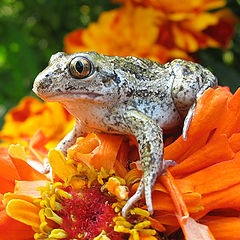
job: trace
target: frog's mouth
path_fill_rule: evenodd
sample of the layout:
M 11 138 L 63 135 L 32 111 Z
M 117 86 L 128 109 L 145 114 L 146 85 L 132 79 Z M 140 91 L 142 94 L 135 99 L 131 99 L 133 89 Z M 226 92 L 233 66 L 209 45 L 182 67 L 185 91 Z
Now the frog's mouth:
M 44 95 L 46 94 L 40 95 L 42 94 L 37 94 L 39 97 L 46 101 L 58 102 L 71 101 L 79 100 L 84 101 L 99 101 L 101 100 L 103 95 L 98 93 L 84 92 L 77 92 L 75 93 L 70 93 L 72 94 L 64 93 L 59 93 L 48 95 L 49 94 Z

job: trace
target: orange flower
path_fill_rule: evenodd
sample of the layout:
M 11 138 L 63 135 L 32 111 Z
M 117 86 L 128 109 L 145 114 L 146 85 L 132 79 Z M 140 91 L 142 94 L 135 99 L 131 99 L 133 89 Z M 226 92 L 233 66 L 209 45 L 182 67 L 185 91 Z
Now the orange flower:
M 117 9 L 102 13 L 99 18 L 97 23 L 90 23 L 87 29 L 78 29 L 67 35 L 64 40 L 65 44 L 65 51 L 70 54 L 75 52 L 92 51 L 96 51 L 103 54 L 110 55 L 128 56 L 130 55 L 138 57 L 142 57 L 149 58 L 153 60 L 158 60 L 165 63 L 167 59 L 174 58 L 176 54 L 180 54 L 187 59 L 187 54 L 179 49 L 174 49 L 170 50 L 164 46 L 158 44 L 158 39 L 160 34 L 160 30 L 158 24 L 159 20 L 159 12 L 152 8 L 134 7 L 130 5 L 123 8 Z
M 151 0 L 113 0 L 116 2 L 123 2 L 126 4 L 132 3 L 136 6 L 152 7 L 158 10 L 161 16 L 162 24 L 159 25 L 165 26 L 161 30 L 160 43 L 164 45 L 167 44 L 177 45 L 179 48 L 188 52 L 196 52 L 199 48 L 214 47 L 220 47 L 224 48 L 227 47 L 234 33 L 234 28 L 239 19 L 227 8 L 210 13 L 209 11 L 215 10 L 226 6 L 226 0 L 214 0 L 186 1 L 188 0 L 172 1 L 170 5 L 168 0 L 163 0 L 157 1 Z M 165 31 L 167 27 L 168 31 Z
M 73 118 L 60 104 L 56 103 L 44 103 L 36 98 L 30 97 L 26 97 L 21 100 L 18 106 L 14 108 L 7 113 L 5 117 L 5 123 L 0 133 L 0 138 L 4 143 L 1 145 L 8 146 L 11 144 L 15 144 L 20 143 L 25 146 L 26 146 L 30 139 L 35 133 L 37 130 L 41 129 L 44 134 L 48 139 L 48 148 L 55 147 L 58 142 L 67 134 L 73 126 Z
M 126 2 L 121 8 L 102 13 L 99 18 L 97 23 L 90 23 L 87 29 L 78 29 L 69 34 L 65 38 L 65 52 L 70 53 L 89 51 L 96 51 L 103 54 L 111 55 L 144 57 L 164 63 L 175 58 L 183 58 L 189 60 L 194 60 L 188 55 L 200 49 L 210 47 L 227 47 L 230 40 L 234 33 L 234 27 L 238 20 L 229 9 L 224 9 L 213 13 L 207 11 L 226 6 L 225 0 L 207 0 L 187 2 L 184 0 L 171 2 L 171 4 L 167 1 L 163 0 L 159 1 L 135 1 L 127 0 L 118 2 Z

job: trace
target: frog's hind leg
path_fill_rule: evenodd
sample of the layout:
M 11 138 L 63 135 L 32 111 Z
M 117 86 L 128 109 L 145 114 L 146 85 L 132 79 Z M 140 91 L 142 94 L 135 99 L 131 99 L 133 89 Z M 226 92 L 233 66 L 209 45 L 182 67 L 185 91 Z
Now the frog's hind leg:
M 152 198 L 151 194 L 152 192 L 152 188 L 155 182 L 159 172 L 162 168 L 163 156 L 163 139 L 162 130 L 155 121 L 150 118 L 141 112 L 134 109 L 128 109 L 130 110 L 125 112 L 125 118 L 126 122 L 131 130 L 132 135 L 136 137 L 138 144 L 140 157 L 143 173 L 142 179 L 139 186 L 137 191 L 128 201 L 123 209 L 123 214 L 125 217 L 127 211 L 136 201 L 140 199 L 144 192 L 147 208 L 148 206 L 148 210 L 151 214 L 153 213 Z

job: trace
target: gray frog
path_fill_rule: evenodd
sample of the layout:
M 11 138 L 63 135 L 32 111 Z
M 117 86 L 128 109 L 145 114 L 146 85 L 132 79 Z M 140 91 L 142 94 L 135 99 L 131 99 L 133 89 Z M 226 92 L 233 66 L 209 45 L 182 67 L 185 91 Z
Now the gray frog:
M 60 52 L 51 57 L 48 67 L 39 74 L 35 80 L 33 90 L 39 97 L 47 101 L 59 101 L 77 119 L 72 131 L 58 144 L 57 149 L 61 150 L 65 155 L 68 148 L 75 143 L 76 138 L 90 132 L 103 132 L 113 134 L 133 135 L 137 139 L 143 172 L 143 176 L 136 192 L 127 202 L 122 211 L 123 216 L 127 215 L 128 209 L 145 194 L 145 199 L 148 210 L 152 215 L 153 211 L 151 192 L 158 174 L 162 174 L 171 161 L 163 161 L 163 135 L 162 130 L 173 128 L 182 124 L 184 119 L 183 130 L 183 138 L 186 139 L 187 132 L 195 109 L 196 102 L 205 90 L 210 87 L 217 88 L 217 79 L 211 72 L 196 63 L 178 59 L 166 64 L 162 64 L 150 60 L 133 57 L 106 56 L 93 52 L 84 52 L 70 55 Z

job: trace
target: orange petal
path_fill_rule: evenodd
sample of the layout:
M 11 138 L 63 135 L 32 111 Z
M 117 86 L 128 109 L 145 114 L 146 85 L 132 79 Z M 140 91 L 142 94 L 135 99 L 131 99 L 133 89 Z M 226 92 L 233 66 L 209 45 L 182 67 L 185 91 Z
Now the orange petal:
M 226 217 L 210 216 L 206 216 L 199 221 L 202 223 L 203 223 L 208 226 L 211 231 L 217 240 L 230 240 L 228 239 L 234 240 L 238 240 L 240 235 L 240 218 L 238 217 Z
M 154 218 L 160 222 L 162 224 L 170 226 L 177 226 L 179 225 L 174 212 L 160 211 L 154 211 Z
M 43 180 L 39 180 L 37 181 L 16 181 L 14 192 L 15 194 L 20 195 L 25 195 L 30 196 L 36 198 L 40 198 L 41 196 L 40 190 L 39 192 L 37 189 L 37 188 L 42 186 L 46 186 L 46 184 L 50 181 Z
M 0 147 L 0 166 L 1 164 L 0 173 L 1 178 L 5 178 L 4 179 L 13 181 L 16 180 L 20 180 L 20 177 L 16 168 L 14 164 L 10 158 L 8 154 L 8 148 L 2 147 Z
M 226 102 L 229 97 L 229 93 L 226 89 L 222 88 L 215 89 L 217 90 L 211 89 L 206 90 L 197 103 L 194 116 L 190 125 L 187 135 L 187 141 L 184 141 L 182 137 L 180 137 L 173 143 L 167 146 L 165 149 L 164 159 L 170 159 L 175 161 L 180 162 L 189 156 L 204 145 L 205 145 L 211 131 L 220 126 L 225 116 L 227 108 Z
M 190 183 L 195 192 L 202 194 L 208 194 L 216 191 L 220 191 L 228 188 L 236 184 L 240 184 L 240 153 L 235 156 L 234 160 L 225 161 L 218 163 L 207 168 L 201 170 L 182 179 L 177 181 L 178 185 L 182 192 L 187 192 L 189 187 L 188 182 Z M 182 180 L 182 185 L 181 183 Z
M 40 224 L 39 213 L 40 208 L 33 204 L 28 202 L 21 199 L 14 199 L 10 201 L 7 206 L 6 209 L 7 214 L 14 219 L 19 221 L 34 228 L 39 228 Z
M 92 152 L 100 143 L 97 135 L 93 133 L 89 133 L 86 137 L 81 137 L 77 139 L 76 144 L 75 144 L 71 147 L 68 149 L 68 153 L 71 157 L 73 160 L 73 156 L 75 152 L 79 152 L 83 154 L 88 154 Z
M 123 178 L 127 175 L 127 171 L 126 169 L 120 161 L 116 160 L 114 165 L 114 169 L 117 175 Z
M 3 194 L 7 192 L 12 192 L 14 189 L 15 183 L 12 179 L 12 181 L 9 181 L 5 179 L 0 178 L 0 184 L 1 182 L 0 189 L 0 193 Z
M 216 209 L 233 209 L 240 210 L 240 186 L 239 184 L 231 187 L 227 189 L 225 189 L 221 191 L 214 192 L 210 194 L 202 195 L 202 199 L 201 202 L 204 207 L 203 211 L 199 211 L 198 213 L 191 215 L 196 219 L 198 219 L 204 216 L 209 212 Z
M 188 210 L 185 203 L 182 195 L 176 186 L 174 179 L 169 171 L 170 170 L 166 170 L 166 175 L 162 175 L 161 177 L 161 181 L 166 189 L 167 189 L 175 206 L 176 210 L 176 214 L 184 221 L 184 219 L 188 218 L 189 215 Z
M 44 175 L 40 173 L 27 164 L 26 159 L 26 152 L 25 154 L 24 148 L 19 145 L 11 145 L 9 148 L 8 152 L 10 157 L 16 168 L 17 169 L 21 180 L 47 180 L 48 178 Z
M 34 232 L 31 227 L 25 224 L 15 220 L 7 215 L 6 211 L 4 210 L 2 211 L 0 211 L 0 239 L 3 240 L 7 240 L 11 239 L 16 240 L 32 240 L 34 235 Z
M 91 164 L 94 168 L 99 169 L 102 167 L 107 170 L 113 169 L 113 167 L 115 163 L 120 146 L 123 140 L 123 136 L 115 135 L 101 134 L 97 134 L 98 137 L 100 142 L 99 146 L 98 146 L 92 151 Z
M 178 218 L 186 240 L 196 240 L 194 239 L 201 240 L 213 240 L 215 239 L 210 231 L 207 226 L 197 223 L 194 219 L 189 217 L 188 219 L 187 217 L 187 221 L 183 222 Z
M 127 173 L 124 178 L 126 181 L 128 185 L 130 185 L 137 181 L 141 179 L 142 175 L 142 171 L 141 171 L 136 168 L 133 169 L 128 172 Z
M 29 149 L 32 154 L 36 157 L 36 159 L 42 163 L 43 163 L 44 158 L 48 157 L 47 156 L 48 151 L 45 147 L 48 141 L 46 137 L 41 130 L 38 130 L 33 136 L 30 141 L 29 144 Z
M 12 200 L 15 199 L 20 199 L 26 201 L 30 203 L 32 203 L 37 199 L 31 196 L 25 195 L 20 195 L 13 193 L 7 193 L 3 195 L 5 196 L 4 197 L 3 202 L 5 206 Z
M 174 177 L 179 176 L 177 177 L 184 175 L 197 171 L 212 165 L 218 162 L 220 162 L 231 159 L 234 157 L 234 153 L 231 148 L 228 140 L 226 136 L 227 135 L 220 135 L 219 137 L 211 140 L 205 145 L 187 158 L 179 164 L 169 169 L 171 173 Z
M 120 199 L 122 200 L 126 200 L 128 196 L 129 192 L 127 191 L 126 187 L 121 185 L 121 183 L 118 179 L 114 177 L 110 177 L 105 187 L 106 187 L 107 190 L 112 194 L 116 196 Z
M 231 134 L 233 135 L 229 138 L 229 142 L 232 149 L 235 153 L 240 151 L 240 133 L 234 133 L 236 134 Z
M 154 211 L 166 211 L 174 213 L 175 209 L 175 208 L 174 204 L 172 200 L 168 194 L 162 192 L 154 191 L 152 194 L 152 199 Z
M 118 154 L 118 160 L 125 168 L 126 170 L 128 163 L 128 159 L 129 153 L 131 149 L 129 142 L 130 141 L 126 141 L 124 138 L 120 146 L 120 148 Z
M 227 137 L 230 137 L 233 133 L 238 132 L 240 131 L 240 125 L 239 127 L 240 117 L 240 87 L 230 99 L 229 98 L 228 104 L 227 113 L 224 118 L 223 122 L 218 128 L 215 133 L 215 135 L 222 134 L 226 134 Z

